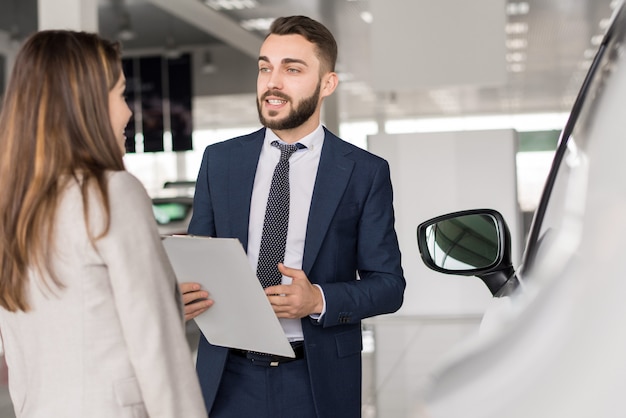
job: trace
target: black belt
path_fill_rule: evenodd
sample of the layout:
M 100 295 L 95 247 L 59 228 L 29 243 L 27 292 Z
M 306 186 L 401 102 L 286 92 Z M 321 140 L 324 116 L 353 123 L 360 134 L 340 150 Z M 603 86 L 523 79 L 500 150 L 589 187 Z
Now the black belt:
M 282 363 L 286 363 L 305 358 L 304 357 L 304 344 L 301 340 L 296 342 L 290 342 L 291 346 L 295 354 L 295 358 L 281 356 L 244 350 L 238 349 L 229 349 L 230 354 L 240 357 L 248 358 L 253 364 L 261 366 L 272 367 L 278 366 Z

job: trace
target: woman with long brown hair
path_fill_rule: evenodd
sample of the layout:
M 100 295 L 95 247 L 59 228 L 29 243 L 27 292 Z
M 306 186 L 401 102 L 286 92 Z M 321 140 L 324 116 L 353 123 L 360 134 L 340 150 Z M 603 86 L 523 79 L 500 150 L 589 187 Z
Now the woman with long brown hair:
M 124 129 L 132 114 L 124 99 L 125 82 L 118 45 L 90 33 L 67 31 L 40 31 L 26 40 L 17 56 L 0 114 L 0 209 L 0 329 L 9 370 L 9 388 L 17 417 L 207 417 L 184 330 L 181 300 L 175 277 L 160 241 L 149 198 L 141 183 L 124 169 Z

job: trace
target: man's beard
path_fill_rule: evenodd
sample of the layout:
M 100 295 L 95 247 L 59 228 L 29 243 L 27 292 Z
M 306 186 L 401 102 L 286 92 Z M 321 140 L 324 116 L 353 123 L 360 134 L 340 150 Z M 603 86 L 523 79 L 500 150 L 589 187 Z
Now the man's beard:
M 321 88 L 321 80 L 317 86 L 315 92 L 310 96 L 300 101 L 297 107 L 292 108 L 289 114 L 285 118 L 278 120 L 269 120 L 264 117 L 262 113 L 262 103 L 265 97 L 272 95 L 289 101 L 293 103 L 289 97 L 280 93 L 267 91 L 260 99 L 257 99 L 257 106 L 260 123 L 267 128 L 275 130 L 287 130 L 296 128 L 302 125 L 315 113 L 319 100 L 319 95 Z M 274 112 L 270 111 L 270 115 Z

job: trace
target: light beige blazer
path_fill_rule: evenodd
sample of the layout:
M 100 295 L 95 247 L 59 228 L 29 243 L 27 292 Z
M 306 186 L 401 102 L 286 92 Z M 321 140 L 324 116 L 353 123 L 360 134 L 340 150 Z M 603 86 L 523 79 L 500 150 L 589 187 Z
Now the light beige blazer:
M 207 416 L 193 364 L 192 356 L 185 337 L 181 300 L 174 274 L 164 251 L 152 212 L 151 201 L 141 183 L 127 171 L 109 174 L 111 217 L 110 232 L 92 246 L 88 240 L 83 214 L 83 205 L 77 181 L 72 180 L 62 196 L 56 219 L 54 268 L 65 287 L 61 289 L 46 285 L 35 272 L 31 273 L 28 295 L 32 311 L 12 313 L 0 308 L 0 325 L 9 372 L 9 387 L 17 418 L 26 418 L 141 418 L 145 417 L 190 418 Z M 92 227 L 100 232 L 103 224 L 102 209 L 92 193 L 89 206 Z

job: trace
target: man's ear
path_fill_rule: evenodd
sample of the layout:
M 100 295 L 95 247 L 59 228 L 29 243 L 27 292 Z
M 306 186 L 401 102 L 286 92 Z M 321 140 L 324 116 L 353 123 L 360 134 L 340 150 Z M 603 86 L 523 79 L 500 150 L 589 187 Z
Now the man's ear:
M 334 92 L 337 87 L 339 82 L 338 75 L 334 72 L 329 72 L 322 77 L 320 93 L 321 97 L 325 97 L 330 96 Z

